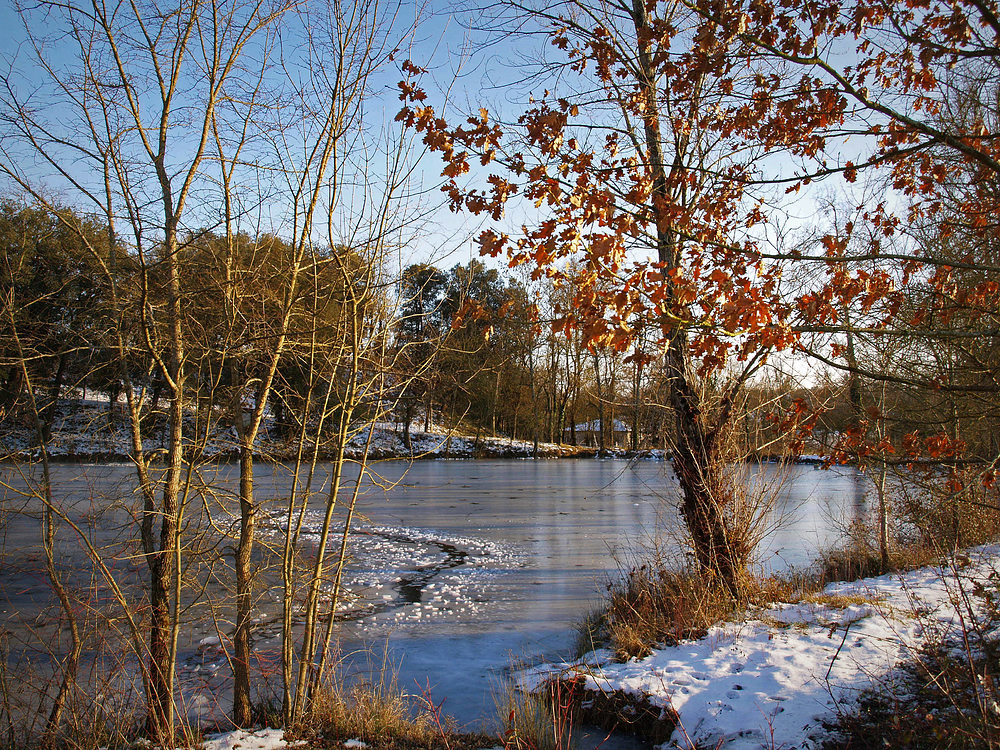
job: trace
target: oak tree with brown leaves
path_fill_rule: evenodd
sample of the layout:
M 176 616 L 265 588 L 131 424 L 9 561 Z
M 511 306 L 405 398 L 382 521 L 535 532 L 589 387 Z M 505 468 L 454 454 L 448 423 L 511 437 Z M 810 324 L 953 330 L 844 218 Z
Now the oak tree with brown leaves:
M 643 323 L 656 326 L 674 421 L 673 464 L 682 492 L 681 507 L 700 569 L 737 595 L 753 541 L 735 520 L 741 492 L 726 480 L 734 410 L 742 390 L 775 350 L 804 351 L 826 367 L 856 371 L 871 381 L 893 379 L 845 356 L 844 335 L 950 337 L 947 320 L 921 329 L 918 318 L 957 305 L 976 310 L 982 335 L 996 335 L 997 299 L 992 278 L 954 284 L 956 268 L 983 270 L 994 262 L 981 256 L 957 258 L 927 252 L 917 243 L 890 241 L 915 221 L 931 221 L 944 236 L 954 232 L 954 217 L 960 216 L 965 231 L 990 233 L 997 207 L 989 186 L 999 167 L 995 131 L 999 13 L 990 2 L 951 0 L 772 2 L 594 1 L 510 8 L 521 24 L 544 28 L 560 61 L 553 91 L 530 103 L 516 121 L 502 125 L 484 108 L 456 126 L 438 115 L 421 86 L 423 70 L 407 62 L 399 119 L 422 133 L 427 145 L 441 154 L 451 207 L 500 220 L 511 201 L 532 202 L 537 219 L 508 232 L 489 228 L 478 237 L 481 251 L 573 287 L 573 300 L 555 326 L 582 331 L 588 344 L 627 350 Z M 805 247 L 783 243 L 773 226 L 782 206 L 834 184 L 851 198 L 861 182 L 881 189 L 880 200 L 860 199 L 851 216 Z M 879 416 L 868 409 L 842 437 L 838 455 L 954 456 L 962 446 L 944 430 L 922 429 L 892 440 L 864 423 Z M 941 114 L 956 92 L 977 99 L 980 114 L 948 119 Z M 809 430 L 819 415 L 802 401 L 781 419 L 787 429 Z M 916 285 L 933 291 L 930 307 L 907 317 L 906 295 Z M 789 267 L 817 268 L 805 287 L 784 283 Z M 950 387 L 932 373 L 915 384 L 927 389 Z M 990 460 L 981 480 L 992 482 Z M 975 385 L 996 392 L 996 381 Z
M 554 323 L 558 330 L 578 330 L 590 346 L 629 350 L 639 329 L 654 324 L 663 358 L 674 421 L 673 463 L 682 491 L 681 505 L 699 568 L 738 596 L 753 544 L 737 520 L 740 490 L 727 479 L 729 432 L 737 396 L 773 347 L 787 345 L 792 335 L 784 323 L 786 307 L 778 297 L 777 264 L 763 264 L 752 241 L 739 239 L 743 216 L 726 208 L 742 204 L 746 165 L 726 159 L 730 127 L 719 114 L 729 94 L 711 68 L 693 66 L 684 55 L 671 54 L 659 38 L 673 23 L 690 28 L 698 19 L 681 6 L 671 6 L 666 17 L 656 16 L 657 8 L 609 4 L 565 5 L 566 15 L 544 15 L 554 45 L 567 53 L 569 71 L 596 86 L 578 99 L 548 95 L 532 105 L 507 134 L 484 109 L 460 127 L 450 127 L 425 101 L 416 65 L 406 66 L 410 78 L 400 84 L 405 104 L 399 118 L 425 134 L 425 143 L 443 154 L 451 206 L 500 219 L 508 202 L 516 197 L 534 203 L 540 219 L 514 236 L 488 229 L 478 238 L 482 253 L 509 256 L 511 265 L 525 265 L 574 291 L 570 303 Z M 460 183 L 474 161 L 499 167 L 482 190 Z

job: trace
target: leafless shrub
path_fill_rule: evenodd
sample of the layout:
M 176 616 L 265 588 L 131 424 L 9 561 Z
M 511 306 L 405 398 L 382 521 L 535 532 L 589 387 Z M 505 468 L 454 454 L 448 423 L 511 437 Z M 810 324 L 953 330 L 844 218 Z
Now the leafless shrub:
M 1000 623 L 1000 597 L 996 570 L 984 580 L 967 581 L 959 573 L 961 560 L 952 559 L 952 573 L 947 579 L 950 597 L 957 612 L 958 629 L 944 632 L 933 620 L 926 623 L 927 638 L 899 668 L 880 683 L 864 693 L 859 700 L 827 727 L 831 734 L 823 746 L 825 750 L 841 748 L 908 748 L 927 749 L 1000 747 L 1000 685 L 997 681 L 997 665 L 1000 660 L 1000 642 L 997 638 L 997 627 Z

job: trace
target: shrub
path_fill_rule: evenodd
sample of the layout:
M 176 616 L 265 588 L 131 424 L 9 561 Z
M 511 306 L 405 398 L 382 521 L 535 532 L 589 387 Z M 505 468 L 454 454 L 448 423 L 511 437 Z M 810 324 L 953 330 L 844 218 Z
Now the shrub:
M 1000 689 L 994 676 L 1000 656 L 1000 646 L 995 642 L 981 642 L 966 632 L 954 641 L 939 640 L 924 645 L 913 659 L 900 669 L 892 682 L 865 692 L 852 711 L 842 715 L 830 727 L 832 737 L 823 746 L 825 750 L 850 747 L 857 750 L 892 748 L 934 749 L 1000 747 Z M 977 643 L 975 649 L 967 647 L 970 640 Z
M 721 586 L 714 585 L 689 568 L 675 571 L 659 566 L 641 565 L 630 569 L 618 582 L 608 585 L 608 604 L 601 614 L 592 618 L 588 626 L 592 639 L 608 643 L 619 660 L 647 656 L 656 644 L 674 644 L 682 640 L 702 636 L 712 624 L 733 614 L 735 602 Z
M 1000 531 L 1000 505 L 997 488 L 989 489 L 984 487 L 972 468 L 956 472 L 962 486 L 957 491 L 949 486 L 948 478 L 939 472 L 925 476 L 910 476 L 898 486 L 893 499 L 893 509 L 905 526 L 900 535 L 902 540 L 947 551 L 981 544 L 996 538 Z
M 573 730 L 576 720 L 578 697 L 574 695 L 575 683 L 558 680 L 547 681 L 541 688 L 533 692 L 520 691 L 513 683 L 507 683 L 497 707 L 500 718 L 500 734 L 505 750 L 570 750 L 574 747 Z

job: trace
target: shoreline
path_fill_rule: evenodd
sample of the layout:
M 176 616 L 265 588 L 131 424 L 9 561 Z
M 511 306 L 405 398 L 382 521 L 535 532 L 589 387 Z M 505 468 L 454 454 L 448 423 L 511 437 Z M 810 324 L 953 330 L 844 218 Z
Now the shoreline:
M 865 700 L 886 691 L 896 699 L 907 698 L 900 672 L 928 646 L 964 642 L 988 620 L 1000 568 L 1000 544 L 991 543 L 949 555 L 939 563 L 913 570 L 833 584 L 796 602 L 777 602 L 747 611 L 741 618 L 714 624 L 703 637 L 655 649 L 650 655 L 618 663 L 607 649 L 597 649 L 573 661 L 541 665 L 522 672 L 518 688 L 534 694 L 556 683 L 576 693 L 590 720 L 606 726 L 634 726 L 638 735 L 664 747 L 710 747 L 728 750 L 755 750 L 766 747 L 819 747 L 839 739 L 837 719 L 861 709 Z M 984 637 L 1000 641 L 1000 628 L 992 628 Z
M 671 457 L 659 449 L 631 451 L 610 451 L 581 446 L 562 445 L 555 449 L 540 450 L 537 456 L 516 449 L 504 450 L 452 451 L 448 453 L 422 453 L 418 454 L 390 453 L 370 453 L 367 460 L 374 462 L 388 461 L 475 460 L 532 460 L 593 459 L 669 461 Z M 132 463 L 132 454 L 98 451 L 90 452 L 50 452 L 48 458 L 52 464 L 66 464 Z M 802 456 L 788 459 L 772 455 L 748 456 L 745 461 L 749 463 L 790 463 L 796 465 L 822 466 L 825 460 L 818 456 Z M 0 463 L 41 460 L 38 449 L 2 453 Z M 239 452 L 235 449 L 215 452 L 201 456 L 200 460 L 217 463 L 236 463 L 239 459 Z M 261 452 L 254 452 L 254 460 L 278 463 L 295 461 L 294 453 Z M 362 456 L 352 451 L 345 454 L 345 460 L 360 461 Z M 334 460 L 332 453 L 321 452 L 319 458 L 322 463 Z
M 584 458 L 635 460 L 669 460 L 669 451 L 659 448 L 623 449 L 538 441 L 537 452 L 533 441 L 503 436 L 464 434 L 438 426 L 429 431 L 413 428 L 420 423 L 411 423 L 408 446 L 403 436 L 403 424 L 383 421 L 358 425 L 348 443 L 345 458 L 354 462 L 363 459 L 366 443 L 370 443 L 367 459 L 373 461 L 399 460 L 418 461 L 437 459 L 465 460 L 488 459 L 541 459 Z M 48 459 L 54 463 L 132 463 L 131 439 L 125 427 L 125 416 L 119 412 L 115 425 L 109 425 L 107 404 L 97 401 L 64 400 L 60 402 L 47 444 Z M 239 450 L 232 427 L 216 423 L 209 429 L 197 428 L 193 416 L 187 416 L 184 434 L 201 436 L 200 444 L 187 446 L 184 453 L 192 460 L 231 462 L 238 460 Z M 33 430 L 24 424 L 14 424 L 8 419 L 8 424 L 0 424 L 0 461 L 8 462 L 40 460 L 40 452 Z M 294 461 L 297 454 L 296 444 L 274 436 L 274 424 L 267 418 L 253 450 L 255 460 L 278 462 Z M 805 454 L 791 458 L 777 454 L 763 453 L 747 456 L 747 462 L 768 463 L 823 464 L 821 455 Z M 165 450 L 164 437 L 154 432 L 143 439 L 146 457 Z M 335 451 L 320 447 L 320 461 L 335 460 Z
M 956 553 L 932 566 L 848 582 L 835 582 L 797 602 L 778 602 L 751 610 L 739 619 L 715 624 L 705 636 L 654 650 L 648 657 L 615 663 L 608 650 L 595 650 L 574 661 L 536 665 L 521 672 L 516 686 L 525 693 L 553 690 L 563 702 L 573 701 L 572 715 L 585 723 L 631 734 L 655 749 L 709 747 L 719 750 L 756 750 L 773 747 L 822 749 L 843 741 L 839 719 L 861 709 L 875 690 L 906 700 L 906 682 L 900 675 L 926 644 L 962 642 L 982 622 L 968 623 L 970 613 L 981 619 L 989 616 L 989 596 L 979 596 L 972 606 L 959 594 L 978 585 L 993 586 L 1000 573 L 1000 544 L 993 543 Z M 267 750 L 296 746 L 281 729 L 244 729 L 207 735 L 202 750 L 226 750 L 238 746 Z M 992 628 L 985 637 L 1000 640 L 1000 628 Z M 353 740 L 340 740 L 341 746 L 362 747 Z

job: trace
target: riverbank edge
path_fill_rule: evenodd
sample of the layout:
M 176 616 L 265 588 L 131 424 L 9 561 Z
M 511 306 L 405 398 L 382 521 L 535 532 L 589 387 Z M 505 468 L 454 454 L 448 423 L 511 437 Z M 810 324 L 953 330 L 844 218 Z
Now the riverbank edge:
M 670 461 L 669 453 L 659 449 L 631 450 L 603 450 L 586 446 L 540 444 L 537 454 L 532 448 L 525 450 L 515 445 L 499 448 L 488 445 L 469 450 L 456 449 L 434 452 L 407 453 L 395 451 L 370 451 L 366 458 L 362 451 L 348 450 L 343 458 L 353 461 L 367 460 L 372 461 L 484 460 L 495 459 L 610 459 L 634 461 Z M 71 451 L 49 450 L 47 458 L 52 463 L 77 464 L 132 463 L 131 453 L 111 451 Z M 822 466 L 824 459 L 817 455 L 787 457 L 765 454 L 746 457 L 747 462 Z M 214 450 L 197 455 L 189 451 L 189 459 L 233 464 L 239 460 L 239 452 L 236 448 Z M 0 462 L 40 461 L 41 449 L 36 448 L 8 450 L 0 453 Z M 253 452 L 256 461 L 289 462 L 296 460 L 296 451 L 262 450 Z M 320 461 L 336 460 L 335 452 L 321 450 L 317 456 Z M 475 440 L 470 436 L 456 436 L 463 440 Z M 147 456 L 160 450 L 147 451 Z M 507 438 L 490 438 L 499 441 Z
M 967 644 L 971 629 L 985 629 L 993 640 L 1000 641 L 1000 625 L 981 628 L 992 604 L 980 593 L 976 608 L 969 603 L 969 592 L 997 587 L 1000 576 L 1000 544 L 993 543 L 948 554 L 939 563 L 912 570 L 849 581 L 833 582 L 795 602 L 778 602 L 748 610 L 743 616 L 715 624 L 704 636 L 656 649 L 646 657 L 617 662 L 608 649 L 596 649 L 573 661 L 538 665 L 520 673 L 518 689 L 540 696 L 553 691 L 569 701 L 574 718 L 606 729 L 630 733 L 659 747 L 711 747 L 720 750 L 755 750 L 768 747 L 826 747 L 836 742 L 838 720 L 853 715 L 864 698 L 880 690 L 895 690 L 894 699 L 900 699 L 897 674 L 926 647 L 956 639 Z M 811 654 L 814 668 L 805 668 Z
M 471 452 L 463 451 L 411 454 L 391 452 L 369 453 L 367 461 L 489 460 L 500 459 L 534 460 L 575 459 L 604 459 L 652 461 L 669 461 L 670 455 L 656 449 L 633 451 L 610 451 L 581 446 L 561 445 L 554 449 L 539 450 L 537 454 L 531 451 L 527 453 L 516 449 L 505 450 L 483 449 Z M 49 452 L 48 459 L 51 463 L 66 464 L 132 463 L 131 453 L 99 452 Z M 746 461 L 757 463 L 792 463 L 798 465 L 821 466 L 825 461 L 819 456 L 802 456 L 789 459 L 777 456 L 765 455 L 748 457 Z M 2 462 L 38 461 L 42 452 L 38 449 L 1 453 L 0 458 Z M 239 451 L 235 450 L 219 451 L 201 456 L 202 460 L 223 463 L 236 463 L 239 459 Z M 255 461 L 290 462 L 296 459 L 295 453 L 261 452 L 254 452 Z M 335 460 L 336 456 L 330 451 L 320 451 L 319 461 Z M 346 452 L 344 458 L 353 461 L 363 460 L 362 453 Z
M 388 421 L 359 426 L 343 457 L 351 461 L 458 459 L 528 459 L 589 458 L 631 460 L 669 460 L 669 451 L 655 448 L 631 449 L 539 442 L 500 435 L 466 434 L 437 425 L 429 431 L 411 428 L 404 438 L 404 427 Z M 109 424 L 106 404 L 65 399 L 60 402 L 45 448 L 48 460 L 54 463 L 127 463 L 132 461 L 131 437 L 124 428 L 124 415 L 119 415 L 116 427 Z M 29 425 L 13 423 L 8 414 L 7 424 L 0 423 L 0 460 L 10 462 L 39 460 L 42 454 L 34 431 Z M 200 444 L 189 446 L 185 451 L 190 461 L 236 462 L 241 454 L 232 429 L 217 425 Z M 290 462 L 297 460 L 298 450 L 295 442 L 267 437 L 272 431 L 269 419 L 254 448 L 254 458 L 261 461 Z M 767 453 L 749 455 L 747 461 L 765 463 L 821 464 L 825 460 L 818 455 L 785 456 Z M 165 451 L 162 437 L 154 434 L 143 438 L 146 458 Z M 318 458 L 322 461 L 337 460 L 336 451 L 320 446 Z M 310 457 L 314 445 L 306 445 L 303 455 Z M 187 434 L 196 434 L 193 422 Z M 367 440 L 370 429 L 372 440 Z
M 898 573 L 832 584 L 795 602 L 781 602 L 747 611 L 743 617 L 715 625 L 705 636 L 657 650 L 645 658 L 614 663 L 609 651 L 597 650 L 571 662 L 536 665 L 520 673 L 518 688 L 534 692 L 549 690 L 564 712 L 556 721 L 574 720 L 633 735 L 661 748 L 709 747 L 724 750 L 757 750 L 770 747 L 821 748 L 837 742 L 837 720 L 857 708 L 869 689 L 898 689 L 895 675 L 929 640 L 968 636 L 967 591 L 979 584 L 996 586 L 1000 571 L 1000 544 L 993 543 L 950 554 L 936 564 Z M 274 750 L 297 745 L 280 730 L 239 730 L 208 736 L 202 750 L 229 750 L 238 744 L 245 750 Z M 989 629 L 992 638 L 1000 638 L 1000 626 Z M 341 746 L 359 749 L 363 744 L 347 741 Z M 985 616 L 985 606 L 975 612 Z

